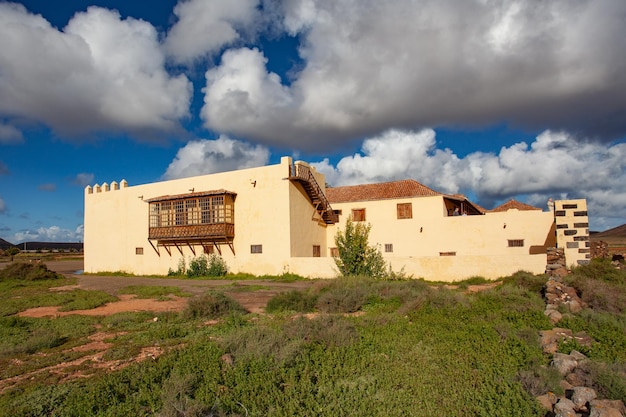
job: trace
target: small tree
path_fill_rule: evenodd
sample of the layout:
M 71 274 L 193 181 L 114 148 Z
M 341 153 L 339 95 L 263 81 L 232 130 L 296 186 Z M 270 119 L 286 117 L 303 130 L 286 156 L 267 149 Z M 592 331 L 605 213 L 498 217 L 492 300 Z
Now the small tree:
M 14 246 L 9 248 L 5 251 L 6 254 L 10 256 L 11 263 L 14 259 L 14 256 L 20 253 L 20 249 Z
M 335 237 L 335 242 L 339 256 L 334 259 L 340 273 L 344 276 L 368 276 L 376 278 L 383 278 L 386 274 L 386 264 L 379 248 L 369 245 L 369 233 L 372 225 L 359 222 L 354 223 L 350 216 L 346 222 L 346 226 L 344 231 L 339 230 Z

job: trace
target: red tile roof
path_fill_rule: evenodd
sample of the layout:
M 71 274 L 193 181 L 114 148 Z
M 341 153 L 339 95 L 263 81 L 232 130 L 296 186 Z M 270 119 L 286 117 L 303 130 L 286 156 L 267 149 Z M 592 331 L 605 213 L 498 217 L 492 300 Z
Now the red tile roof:
M 408 179 L 398 181 L 350 186 L 334 187 L 326 189 L 326 196 L 330 203 L 337 203 L 378 200 L 387 199 L 413 197 L 421 197 L 443 195 L 414 180 Z
M 537 210 L 541 210 L 541 209 L 512 199 L 501 205 L 491 210 L 488 210 L 488 212 L 502 212 L 506 211 L 510 209 L 516 209 L 522 211 Z

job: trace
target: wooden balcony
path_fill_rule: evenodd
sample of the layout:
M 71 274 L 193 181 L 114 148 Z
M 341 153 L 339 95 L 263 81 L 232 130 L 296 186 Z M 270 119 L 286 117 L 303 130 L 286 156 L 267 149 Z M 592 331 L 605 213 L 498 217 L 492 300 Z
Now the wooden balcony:
M 222 224 L 209 224 L 187 225 L 152 227 L 149 228 L 149 239 L 161 242 L 175 242 L 186 243 L 193 240 L 202 241 L 226 241 L 231 240 L 235 237 L 234 228 L 234 224 L 230 223 L 224 223 Z

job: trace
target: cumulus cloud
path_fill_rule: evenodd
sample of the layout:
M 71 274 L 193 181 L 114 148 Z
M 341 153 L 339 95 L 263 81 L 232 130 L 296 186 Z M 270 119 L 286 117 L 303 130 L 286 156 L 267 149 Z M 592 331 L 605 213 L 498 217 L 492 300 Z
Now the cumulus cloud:
M 21 142 L 23 140 L 23 136 L 20 130 L 9 124 L 4 124 L 0 122 L 0 144 L 4 144 L 15 143 Z
M 201 114 L 208 128 L 244 135 L 248 134 L 250 129 L 258 129 L 261 136 L 269 124 L 275 129 L 293 130 L 289 125 L 289 119 L 293 117 L 292 98 L 287 87 L 283 86 L 279 76 L 274 73 L 267 73 L 265 67 L 267 60 L 258 49 L 241 48 L 236 50 L 229 50 L 223 54 L 221 65 L 206 72 L 207 86 L 204 90 L 205 94 L 205 103 L 202 109 Z
M 93 183 L 94 179 L 94 174 L 92 173 L 79 173 L 72 179 L 72 183 L 79 186 L 84 187 Z
M 56 184 L 52 183 L 46 183 L 44 184 L 40 184 L 37 189 L 41 191 L 52 192 L 56 191 Z
M 529 145 L 523 141 L 501 149 L 499 153 L 474 152 L 460 158 L 450 149 L 441 150 L 436 148 L 435 132 L 429 128 L 418 132 L 393 130 L 364 141 L 360 153 L 342 158 L 335 166 L 328 159 L 311 164 L 325 174 L 327 182 L 334 186 L 368 183 L 412 178 L 440 192 L 453 194 L 460 193 L 468 195 L 487 208 L 491 208 L 497 203 L 512 198 L 517 198 L 543 208 L 548 198 L 587 198 L 593 221 L 599 219 L 599 225 L 621 224 L 626 215 L 626 144 L 620 143 L 608 147 L 595 143 L 581 143 L 568 134 L 561 132 L 544 131 Z
M 267 144 L 290 145 L 304 149 L 332 148 L 340 140 L 374 134 L 390 128 L 416 128 L 421 126 L 480 125 L 501 121 L 538 130 L 545 129 L 565 130 L 583 136 L 609 139 L 626 134 L 626 104 L 622 92 L 626 90 L 626 28 L 622 18 L 626 11 L 626 2 L 619 0 L 573 3 L 567 0 L 538 3 L 532 0 L 467 2 L 462 0 L 369 2 L 365 5 L 349 0 L 295 0 L 282 2 L 283 19 L 279 25 L 301 40 L 299 52 L 304 66 L 289 85 L 268 71 L 260 53 L 237 49 L 224 55 L 219 66 L 208 71 L 203 116 L 207 127 L 260 140 Z
M 186 75 L 170 76 L 165 69 L 165 60 L 155 28 L 147 22 L 131 18 L 121 19 L 118 12 L 92 6 L 85 12 L 77 13 L 60 32 L 41 16 L 29 13 L 22 5 L 0 2 L 0 115 L 25 119 L 46 124 L 62 134 L 77 135 L 105 130 L 136 133 L 148 131 L 171 131 L 178 128 L 180 119 L 188 116 L 192 87 Z
M 255 167 L 262 166 L 268 163 L 270 154 L 268 149 L 259 145 L 254 146 L 248 143 L 232 139 L 221 135 L 218 139 L 191 141 L 178 151 L 175 158 L 168 167 L 164 175 L 164 179 L 173 179 Z
M 26 230 L 15 233 L 12 241 L 17 242 L 39 241 L 40 242 L 75 242 L 83 240 L 84 232 L 83 224 L 74 229 L 74 230 L 62 228 L 58 226 L 42 227 L 35 230 Z
M 230 45 L 241 39 L 241 32 L 250 31 L 249 27 L 258 19 L 258 0 L 215 0 L 208 2 L 204 0 L 190 0 L 179 2 L 173 10 L 178 19 L 177 23 L 173 25 L 169 31 L 164 45 L 168 54 L 177 62 L 188 63 L 200 58 L 216 54 L 226 45 Z

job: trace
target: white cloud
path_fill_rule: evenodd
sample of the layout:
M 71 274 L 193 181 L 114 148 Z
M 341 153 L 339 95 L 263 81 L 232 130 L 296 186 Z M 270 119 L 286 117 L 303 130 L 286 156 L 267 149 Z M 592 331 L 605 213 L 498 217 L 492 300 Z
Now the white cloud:
M 531 0 L 508 1 L 502 0 L 469 2 L 464 0 L 371 2 L 365 4 L 351 0 L 283 0 L 283 21 L 276 24 L 301 39 L 300 51 L 304 66 L 289 85 L 268 72 L 264 60 L 240 49 L 225 54 L 219 67 L 208 71 L 204 115 L 207 127 L 260 140 L 267 144 L 288 145 L 308 149 L 333 148 L 339 140 L 370 135 L 391 128 L 417 128 L 421 126 L 476 125 L 505 121 L 513 125 L 541 129 L 562 129 L 588 136 L 610 138 L 626 134 L 626 103 L 621 95 L 626 89 L 626 29 L 622 17 L 626 11 L 626 2 L 619 0 L 574 3 L 564 0 L 538 3 Z
M 94 174 L 92 173 L 80 173 L 76 175 L 76 176 L 72 181 L 72 183 L 78 185 L 82 187 L 86 187 L 88 185 L 92 184 L 94 180 Z
M 234 140 L 221 135 L 218 139 L 191 141 L 178 151 L 175 158 L 168 167 L 164 175 L 164 179 L 173 179 L 241 169 L 262 166 L 268 163 L 270 154 L 268 149 L 259 145 L 254 146 L 242 141 Z
M 587 198 L 592 221 L 605 226 L 622 224 L 626 216 L 626 144 L 616 144 L 609 147 L 594 143 L 581 143 L 565 133 L 546 131 L 542 133 L 529 145 L 522 142 L 501 149 L 499 153 L 471 153 L 461 158 L 449 149 L 443 150 L 436 149 L 435 133 L 428 128 L 419 132 L 394 130 L 364 141 L 361 153 L 343 158 L 334 166 L 327 160 L 311 164 L 325 174 L 327 182 L 335 186 L 376 182 L 412 178 L 438 191 L 445 193 L 461 193 L 474 197 L 478 203 L 490 209 L 496 203 L 514 197 L 543 208 L 548 198 Z
M 0 2 L 0 114 L 43 123 L 64 134 L 83 134 L 107 129 L 126 132 L 159 131 L 170 131 L 178 127 L 179 118 L 187 117 L 192 85 L 184 75 L 170 76 L 164 68 L 165 61 L 156 30 L 147 22 L 130 18 L 122 20 L 118 12 L 95 7 L 74 16 L 63 31 L 59 31 L 41 16 L 29 13 L 22 5 Z
M 261 132 L 267 128 L 268 124 L 273 126 L 272 130 L 277 129 L 281 126 L 287 130 L 291 130 L 288 126 L 289 116 L 292 112 L 291 105 L 292 99 L 286 87 L 282 85 L 279 76 L 274 73 L 266 73 L 265 66 L 267 60 L 258 49 L 243 48 L 224 52 L 221 65 L 206 72 L 207 86 L 204 90 L 205 94 L 205 103 L 200 113 L 209 129 L 224 130 L 234 133 L 248 134 L 250 129 L 257 129 Z
M 23 136 L 20 130 L 19 130 L 13 126 L 8 124 L 4 124 L 0 122 L 0 144 L 4 144 L 15 143 L 21 142 L 23 140 Z
M 179 2 L 174 9 L 174 14 L 180 19 L 170 29 L 164 46 L 168 54 L 177 62 L 189 63 L 196 59 L 219 52 L 224 46 L 232 44 L 241 39 L 240 31 L 245 30 L 247 26 L 251 26 L 259 18 L 257 8 L 259 0 L 189 0 Z
M 84 234 L 83 224 L 74 229 L 75 230 L 65 229 L 58 226 L 42 227 L 35 230 L 28 230 L 15 233 L 13 236 L 12 242 L 26 242 L 30 241 L 49 242 L 78 242 L 83 240 Z

